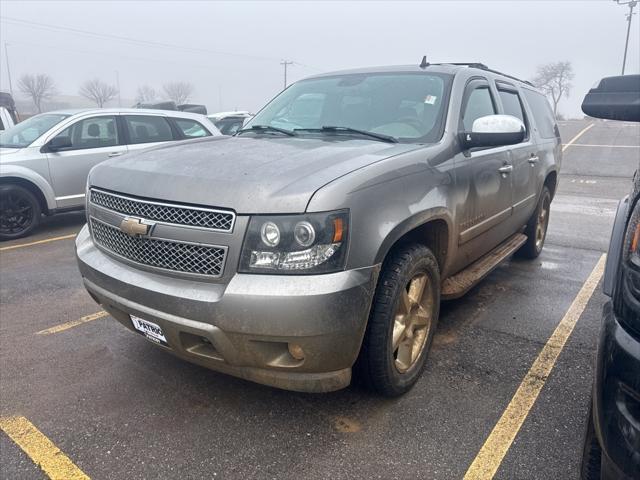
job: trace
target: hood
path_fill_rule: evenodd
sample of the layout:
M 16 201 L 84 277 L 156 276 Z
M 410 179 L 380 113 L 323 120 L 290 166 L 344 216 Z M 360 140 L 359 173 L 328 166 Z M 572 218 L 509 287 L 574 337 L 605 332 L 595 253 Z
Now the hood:
M 0 147 L 0 161 L 1 161 L 3 157 L 20 152 L 24 149 L 20 148 L 4 148 Z
M 242 137 L 218 137 L 172 144 L 126 155 L 100 164 L 91 171 L 90 178 L 91 185 L 122 193 L 154 199 L 232 209 L 241 214 L 264 213 L 303 213 L 314 192 L 336 178 L 373 163 L 420 147 L 414 144 L 392 144 L 366 140 L 341 138 Z

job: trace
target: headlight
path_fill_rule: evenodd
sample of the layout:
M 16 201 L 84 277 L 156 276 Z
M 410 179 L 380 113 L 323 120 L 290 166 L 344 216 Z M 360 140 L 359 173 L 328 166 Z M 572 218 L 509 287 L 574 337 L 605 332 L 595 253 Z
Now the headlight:
M 621 322 L 626 324 L 629 328 L 640 335 L 640 203 L 636 203 L 629 220 L 623 246 L 620 282 L 620 288 L 615 296 L 614 304 L 618 315 Z
M 348 242 L 348 212 L 343 210 L 338 212 L 315 213 L 299 215 L 265 216 L 253 216 L 250 221 L 241 256 L 239 271 L 246 273 L 309 274 L 334 272 L 344 269 Z

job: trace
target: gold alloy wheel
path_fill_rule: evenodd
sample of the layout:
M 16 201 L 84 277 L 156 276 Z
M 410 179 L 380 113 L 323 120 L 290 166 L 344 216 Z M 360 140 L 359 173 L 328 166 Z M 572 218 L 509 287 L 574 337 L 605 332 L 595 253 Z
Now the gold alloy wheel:
M 541 250 L 548 224 L 549 217 L 549 213 L 550 201 L 548 196 L 545 196 L 542 206 L 538 215 L 536 226 L 536 248 L 539 252 Z
M 417 273 L 408 283 L 402 294 L 394 319 L 392 342 L 392 347 L 395 366 L 400 373 L 406 372 L 414 365 L 424 349 L 431 329 L 434 300 L 433 288 L 426 273 Z

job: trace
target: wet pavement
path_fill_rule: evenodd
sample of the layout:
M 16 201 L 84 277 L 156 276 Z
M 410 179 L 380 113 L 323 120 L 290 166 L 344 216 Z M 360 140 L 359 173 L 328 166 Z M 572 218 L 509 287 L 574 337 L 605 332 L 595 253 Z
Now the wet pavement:
M 317 479 L 330 478 L 462 478 L 535 359 L 607 247 L 617 201 L 629 191 L 631 177 L 640 160 L 640 127 L 630 124 L 599 121 L 565 151 L 558 193 L 553 203 L 547 241 L 543 254 L 535 261 L 511 260 L 500 267 L 462 299 L 445 303 L 427 367 L 416 387 L 402 398 L 392 400 L 376 397 L 356 386 L 332 394 L 316 395 L 280 391 L 212 372 L 174 358 L 106 316 L 54 334 L 39 336 L 36 332 L 100 311 L 83 289 L 74 258 L 73 240 L 65 239 L 0 252 L 1 416 L 21 415 L 28 419 L 92 479 L 202 478 Z M 606 299 L 598 288 L 586 308 L 495 477 L 501 479 L 577 478 L 590 392 L 601 308 Z M 5 434 L 0 433 L 1 478 L 14 479 L 45 478 L 42 472 Z M 83 212 L 49 218 L 30 239 L 0 244 L 0 248 L 76 233 L 84 222 Z M 564 141 L 568 141 L 589 124 L 586 120 L 560 123 Z

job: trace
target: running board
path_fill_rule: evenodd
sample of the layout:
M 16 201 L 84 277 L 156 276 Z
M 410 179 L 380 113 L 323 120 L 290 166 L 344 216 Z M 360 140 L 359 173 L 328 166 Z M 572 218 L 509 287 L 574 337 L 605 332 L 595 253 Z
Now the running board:
M 453 276 L 446 279 L 442 284 L 441 295 L 441 299 L 446 300 L 456 299 L 462 296 L 485 277 L 502 262 L 508 258 L 520 248 L 527 240 L 527 236 L 520 233 L 514 235 L 491 251 L 470 265 L 465 269 Z

